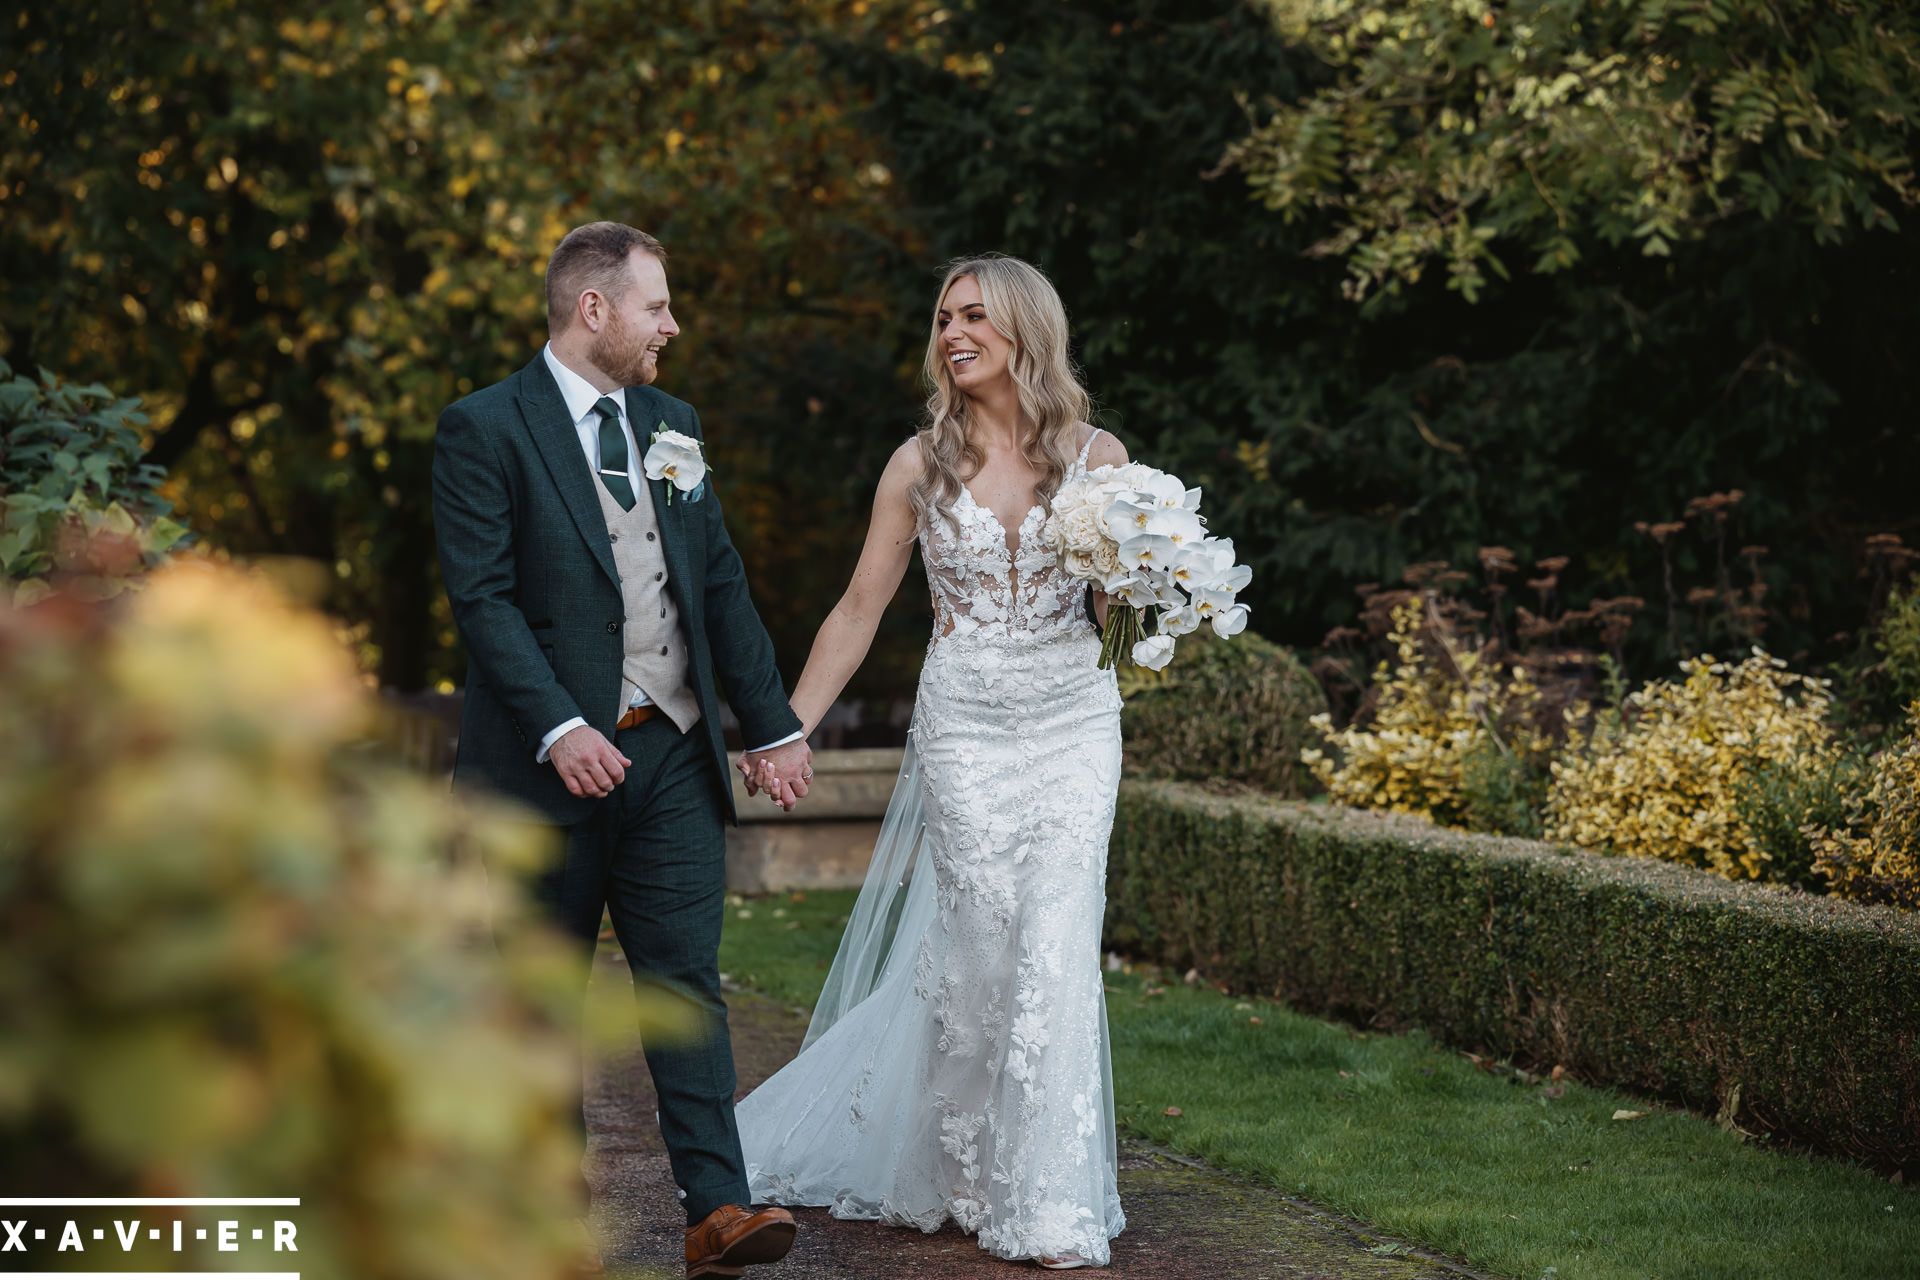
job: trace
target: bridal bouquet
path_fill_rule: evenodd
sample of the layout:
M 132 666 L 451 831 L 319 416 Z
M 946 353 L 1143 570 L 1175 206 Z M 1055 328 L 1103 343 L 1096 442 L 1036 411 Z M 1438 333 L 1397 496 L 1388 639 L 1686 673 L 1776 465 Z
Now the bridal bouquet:
M 1102 466 L 1063 484 L 1053 499 L 1053 513 L 1042 533 L 1071 577 L 1093 583 L 1114 599 L 1104 630 L 1100 668 L 1112 668 L 1123 652 L 1137 665 L 1159 671 L 1171 660 L 1176 637 L 1193 632 L 1205 621 L 1224 639 L 1245 629 L 1248 609 L 1234 599 L 1251 579 L 1250 567 L 1235 564 L 1232 540 L 1206 535 L 1199 509 L 1201 490 L 1186 488 L 1179 478 L 1137 462 L 1118 467 Z M 1155 634 L 1147 634 L 1145 620 L 1152 613 Z

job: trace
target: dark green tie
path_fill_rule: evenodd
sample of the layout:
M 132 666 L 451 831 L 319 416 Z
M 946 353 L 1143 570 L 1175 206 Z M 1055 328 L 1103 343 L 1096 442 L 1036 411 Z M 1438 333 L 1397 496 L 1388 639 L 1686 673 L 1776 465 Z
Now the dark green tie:
M 594 409 L 601 417 L 599 437 L 600 453 L 600 478 L 606 489 L 623 510 L 631 510 L 635 503 L 635 495 L 628 476 L 628 453 L 625 436 L 621 428 L 619 408 L 610 397 L 603 396 L 594 404 Z

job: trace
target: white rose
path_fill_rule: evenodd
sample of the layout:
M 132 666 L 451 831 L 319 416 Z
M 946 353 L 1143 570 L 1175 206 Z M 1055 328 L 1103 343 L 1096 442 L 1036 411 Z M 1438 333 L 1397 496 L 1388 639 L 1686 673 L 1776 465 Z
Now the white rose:
M 1090 504 L 1082 504 L 1071 511 L 1063 523 L 1065 542 L 1068 547 L 1091 554 L 1094 548 L 1105 540 L 1103 527 L 1097 512 Z

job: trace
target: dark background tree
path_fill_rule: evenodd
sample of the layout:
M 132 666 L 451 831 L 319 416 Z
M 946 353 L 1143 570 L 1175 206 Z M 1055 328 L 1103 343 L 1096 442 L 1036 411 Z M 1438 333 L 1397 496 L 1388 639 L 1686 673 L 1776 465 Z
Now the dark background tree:
M 1355 583 L 1395 579 L 1411 563 L 1440 557 L 1471 565 L 1481 545 L 1505 544 L 1521 558 L 1572 555 L 1563 590 L 1573 599 L 1661 590 L 1660 549 L 1632 525 L 1678 518 L 1692 497 L 1738 487 L 1746 497 L 1730 521 L 1735 545 L 1762 544 L 1775 613 L 1767 639 L 1784 652 L 1814 651 L 1867 609 L 1860 548 L 1870 532 L 1913 528 L 1917 395 L 1902 336 L 1920 330 L 1920 266 L 1912 236 L 1855 221 L 1811 229 L 1794 209 L 1733 211 L 1654 258 L 1600 226 L 1576 230 L 1580 252 L 1553 275 L 1517 269 L 1469 302 L 1436 280 L 1375 292 L 1363 308 L 1340 298 L 1346 260 L 1313 251 L 1371 192 L 1287 220 L 1268 213 L 1221 159 L 1245 151 L 1249 99 L 1311 100 L 1336 74 L 1252 9 L 1235 3 L 1139 2 L 1040 6 L 984 0 L 931 30 L 924 47 L 876 55 L 877 37 L 848 52 L 860 78 L 881 86 L 873 121 L 889 137 L 933 256 L 991 246 L 1032 258 L 1052 273 L 1070 303 L 1090 383 L 1128 446 L 1209 489 L 1209 509 L 1254 566 L 1254 626 L 1298 644 L 1353 616 Z M 1691 533 L 1669 545 L 1682 586 L 1713 578 L 1714 541 Z M 1649 621 L 1631 649 L 1642 665 L 1671 656 L 1666 630 Z M 1750 152 L 1734 186 L 1778 169 L 1768 152 Z M 1897 74 L 1900 46 L 1858 76 Z M 1681 647 L 1730 638 L 1698 627 L 1682 634 Z M 1828 167 L 1839 182 L 1857 157 L 1835 155 Z M 1417 157 L 1423 134 L 1400 132 Z
M 1254 566 L 1255 627 L 1303 646 L 1355 613 L 1354 585 L 1500 544 L 1521 564 L 1561 553 L 1563 602 L 1638 593 L 1653 600 L 1628 647 L 1636 667 L 1663 666 L 1671 649 L 1742 638 L 1689 615 L 1674 636 L 1662 617 L 1663 556 L 1683 593 L 1745 545 L 1762 545 L 1770 646 L 1825 659 L 1875 604 L 1859 550 L 1867 534 L 1913 532 L 1917 389 L 1905 355 L 1920 316 L 1920 261 L 1898 222 L 1900 163 L 1883 153 L 1915 116 L 1909 21 L 1883 0 L 1848 10 L 1892 35 L 1861 44 L 1856 25 L 1800 21 L 1754 38 L 1771 60 L 1841 40 L 1807 92 L 1841 78 L 1853 119 L 1880 85 L 1870 145 L 1809 160 L 1782 142 L 1728 150 L 1730 200 L 1662 235 L 1661 256 L 1607 220 L 1642 172 L 1547 107 L 1516 126 L 1484 251 L 1502 258 L 1470 303 L 1435 270 L 1451 243 L 1415 235 L 1392 251 L 1342 229 L 1388 227 L 1473 149 L 1424 147 L 1453 103 L 1433 64 L 1406 57 L 1408 91 L 1435 94 L 1432 122 L 1388 113 L 1377 137 L 1354 126 L 1380 103 L 1355 89 L 1356 64 L 1229 0 L 745 2 L 635 14 L 612 0 L 521 6 L 322 1 L 282 20 L 249 5 L 108 2 L 25 12 L 10 34 L 22 54 L 0 77 L 0 292 L 0 356 L 143 396 L 153 410 L 150 450 L 184 519 L 216 546 L 319 558 L 336 575 L 332 600 L 383 683 L 406 690 L 455 680 L 463 667 L 436 581 L 426 492 L 432 427 L 441 406 L 526 362 L 545 335 L 539 270 L 566 227 L 599 216 L 645 225 L 667 240 L 684 335 L 669 352 L 661 385 L 701 406 L 736 535 L 752 548 L 760 602 L 790 673 L 853 565 L 879 465 L 910 428 L 937 264 L 957 253 L 999 249 L 1035 260 L 1060 284 L 1102 418 L 1135 452 L 1208 489 L 1208 512 Z M 925 638 L 918 601 L 895 613 L 855 695 L 904 693 Z M 1270 210 L 1276 120 L 1304 121 L 1323 161 L 1288 178 L 1320 193 L 1285 214 Z M 1709 519 L 1659 545 L 1632 527 L 1677 519 L 1693 497 L 1742 489 L 1723 540 Z M 1521 198 L 1519 155 L 1577 204 L 1563 229 Z M 1514 34 L 1564 65 L 1606 58 L 1567 25 Z M 1525 61 L 1488 56 L 1475 74 L 1510 96 Z M 1398 170 L 1386 187 L 1346 183 L 1356 156 Z M 1662 57 L 1702 59 L 1701 44 L 1655 31 Z M 1421 21 L 1419 5 L 1391 4 L 1390 29 Z M 1342 284 L 1385 262 L 1358 304 Z
M 0 348 L 18 368 L 41 364 L 146 394 L 154 415 L 148 459 L 173 470 L 169 492 L 192 525 L 233 551 L 311 556 L 335 572 L 332 600 L 384 685 L 407 689 L 458 678 L 462 664 L 437 582 L 427 498 L 433 425 L 442 406 L 524 364 L 546 336 L 540 271 L 557 238 L 573 224 L 606 216 L 648 227 L 668 242 L 685 334 L 668 355 L 665 386 L 695 402 L 715 427 L 715 460 L 738 528 L 751 529 L 764 608 L 789 654 L 826 608 L 814 563 L 867 482 L 836 467 L 836 437 L 856 424 L 902 436 L 887 291 L 869 283 L 910 254 L 890 175 L 846 116 L 858 94 L 824 75 L 807 5 L 692 6 L 643 31 L 620 3 L 519 6 L 510 20 L 489 4 L 356 3 L 312 5 L 289 19 L 245 3 L 58 6 L 22 15 L 15 44 L 27 55 L 0 77 L 0 107 L 23 127 L 0 144 Z M 821 461 L 798 482 L 769 468 L 771 442 L 787 435 Z M 875 396 L 897 420 L 878 428 Z

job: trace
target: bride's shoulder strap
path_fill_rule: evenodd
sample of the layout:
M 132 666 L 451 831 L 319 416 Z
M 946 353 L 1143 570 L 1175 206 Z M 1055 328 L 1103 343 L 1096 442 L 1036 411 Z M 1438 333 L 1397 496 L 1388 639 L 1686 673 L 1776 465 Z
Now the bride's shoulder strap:
M 1081 448 L 1077 460 L 1077 466 L 1082 470 L 1086 469 L 1092 445 L 1102 432 L 1100 428 L 1094 427 Z

